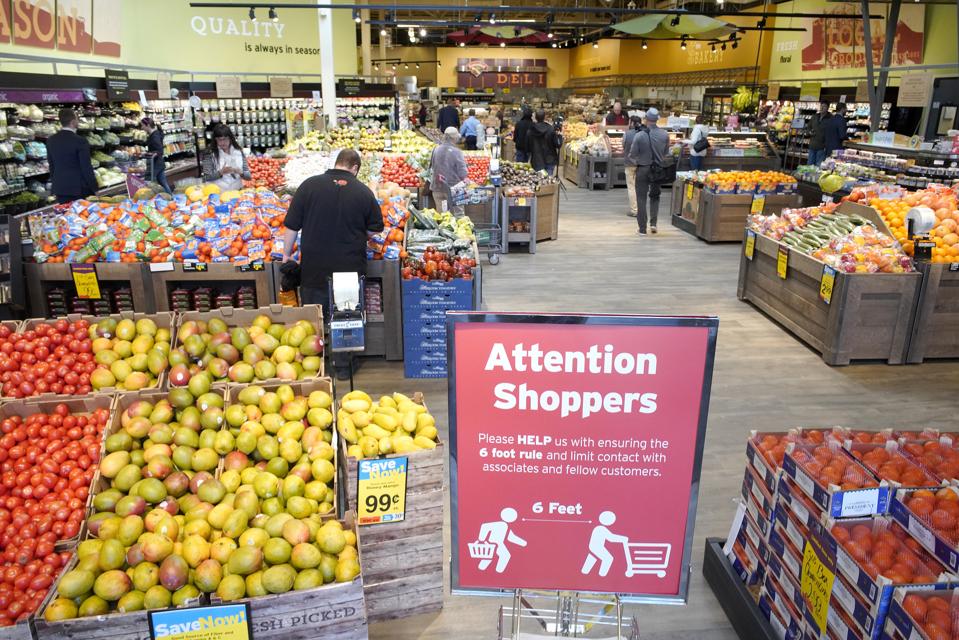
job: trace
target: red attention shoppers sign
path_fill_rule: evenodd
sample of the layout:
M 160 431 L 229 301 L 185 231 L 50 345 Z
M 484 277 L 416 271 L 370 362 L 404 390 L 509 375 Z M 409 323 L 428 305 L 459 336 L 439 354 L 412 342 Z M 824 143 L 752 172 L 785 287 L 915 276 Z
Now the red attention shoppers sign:
M 450 375 L 452 519 L 453 527 L 452 587 L 455 591 L 533 589 L 612 593 L 668 601 L 686 601 L 688 572 L 718 318 L 674 318 L 639 316 L 538 316 L 468 313 L 448 315 L 449 352 L 453 368 Z

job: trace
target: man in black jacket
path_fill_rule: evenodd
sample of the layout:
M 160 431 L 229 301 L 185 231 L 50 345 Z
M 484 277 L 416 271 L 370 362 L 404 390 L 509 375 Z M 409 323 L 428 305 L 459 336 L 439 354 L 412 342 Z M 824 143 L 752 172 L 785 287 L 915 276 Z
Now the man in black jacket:
M 530 156 L 528 142 L 528 134 L 532 125 L 532 109 L 527 105 L 523 105 L 521 116 L 514 129 L 515 158 L 516 162 L 530 162 Z
M 460 119 L 458 107 L 460 102 L 455 98 L 449 100 L 448 104 L 440 109 L 437 116 L 437 128 L 440 132 L 444 132 L 447 128 L 453 126 L 459 129 L 460 125 Z
M 544 170 L 552 176 L 558 162 L 558 151 L 561 145 L 558 134 L 553 126 L 546 121 L 545 110 L 539 109 L 536 113 L 534 122 L 527 134 L 527 146 L 529 153 L 529 160 L 533 169 L 538 171 Z
M 90 147 L 87 141 L 77 133 L 78 117 L 72 108 L 62 108 L 59 113 L 59 120 L 62 127 L 59 132 L 49 137 L 46 143 L 48 160 L 53 193 L 59 203 L 65 203 L 95 194 L 99 188 L 91 162 Z

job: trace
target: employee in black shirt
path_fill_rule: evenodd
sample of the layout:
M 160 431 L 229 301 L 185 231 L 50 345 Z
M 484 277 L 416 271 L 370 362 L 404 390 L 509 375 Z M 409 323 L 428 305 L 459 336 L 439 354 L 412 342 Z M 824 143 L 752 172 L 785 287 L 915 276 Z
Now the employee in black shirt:
M 73 108 L 64 108 L 59 111 L 58 117 L 62 127 L 60 131 L 49 137 L 46 143 L 48 161 L 53 193 L 59 203 L 65 203 L 96 194 L 99 186 L 91 163 L 90 147 L 86 139 L 77 133 L 78 118 Z
M 354 150 L 346 149 L 339 152 L 334 167 L 324 174 L 307 178 L 295 192 L 286 217 L 282 261 L 287 262 L 292 254 L 297 232 L 301 232 L 300 244 L 301 284 L 300 291 L 302 304 L 322 304 L 325 315 L 329 315 L 330 298 L 327 279 L 335 272 L 354 272 L 365 274 L 366 264 L 367 232 L 381 232 L 384 228 L 380 207 L 372 191 L 356 179 L 361 163 L 360 155 Z

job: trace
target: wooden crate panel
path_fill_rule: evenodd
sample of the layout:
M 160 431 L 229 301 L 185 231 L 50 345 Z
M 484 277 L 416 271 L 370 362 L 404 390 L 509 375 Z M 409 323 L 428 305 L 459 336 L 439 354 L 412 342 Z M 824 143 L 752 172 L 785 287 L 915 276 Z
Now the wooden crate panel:
M 445 445 L 440 441 L 434 450 L 422 450 L 402 455 L 408 456 L 407 487 L 407 497 L 413 496 L 419 493 L 425 493 L 445 488 L 445 469 L 444 464 L 446 456 Z M 341 460 L 347 499 L 347 509 L 356 510 L 357 459 L 347 455 L 346 451 L 347 445 L 344 440 L 340 439 L 340 450 L 339 455 Z M 397 457 L 401 454 L 392 454 L 385 457 Z
M 959 358 L 959 270 L 953 271 L 951 265 L 943 264 L 917 263 L 923 276 L 916 316 L 912 331 L 907 362 L 912 363 L 919 363 L 928 358 Z
M 741 256 L 738 297 L 749 301 L 819 352 L 827 364 L 844 365 L 853 360 L 884 360 L 893 365 L 904 361 L 921 279 L 920 274 L 837 274 L 831 304 L 827 305 L 818 296 L 823 263 L 796 251 L 790 251 L 786 280 L 779 278 L 776 267 L 779 242 L 757 235 L 753 261 Z
M 265 596 L 249 599 L 251 610 L 251 624 L 255 638 L 261 640 L 274 638 L 288 640 L 312 640 L 318 638 L 327 638 L 337 640 L 358 640 L 367 638 L 367 616 L 363 593 L 363 580 L 359 577 L 348 583 L 338 583 L 303 591 L 292 591 L 284 594 Z
M 443 573 L 441 571 L 434 573 L 409 576 L 366 587 L 366 598 L 370 621 L 406 617 L 439 610 L 443 607 L 444 587 Z
M 408 537 L 399 541 L 386 541 L 374 543 L 364 543 L 363 551 L 364 561 L 363 570 L 364 582 L 367 586 L 409 575 L 438 571 L 442 574 L 443 567 L 444 547 L 442 528 L 426 535 Z
M 32 640 L 36 637 L 31 628 L 32 625 L 29 619 L 11 626 L 0 627 L 0 640 Z

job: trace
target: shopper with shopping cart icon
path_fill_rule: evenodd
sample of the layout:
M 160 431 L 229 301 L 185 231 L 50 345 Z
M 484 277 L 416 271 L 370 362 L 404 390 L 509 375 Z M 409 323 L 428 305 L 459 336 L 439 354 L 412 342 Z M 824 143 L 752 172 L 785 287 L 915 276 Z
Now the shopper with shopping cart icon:
M 613 556 L 607 548 L 607 543 L 617 543 L 623 545 L 626 558 L 626 577 L 642 574 L 653 574 L 660 578 L 665 577 L 671 548 L 671 544 L 655 543 L 631 543 L 628 537 L 613 533 L 609 528 L 616 522 L 616 515 L 610 511 L 603 511 L 599 517 L 600 524 L 593 529 L 590 538 L 588 555 L 581 571 L 583 575 L 589 575 L 598 561 L 600 563 L 599 575 L 604 578 L 611 568 L 614 560 Z
M 508 565 L 511 555 L 505 542 L 509 542 L 523 547 L 527 546 L 527 542 L 515 534 L 510 528 L 510 524 L 516 521 L 518 515 L 515 509 L 507 507 L 501 511 L 501 521 L 482 523 L 477 541 L 468 545 L 470 554 L 473 559 L 482 559 L 478 566 L 479 570 L 484 571 L 491 565 L 494 554 L 497 559 L 495 573 L 503 573 Z

